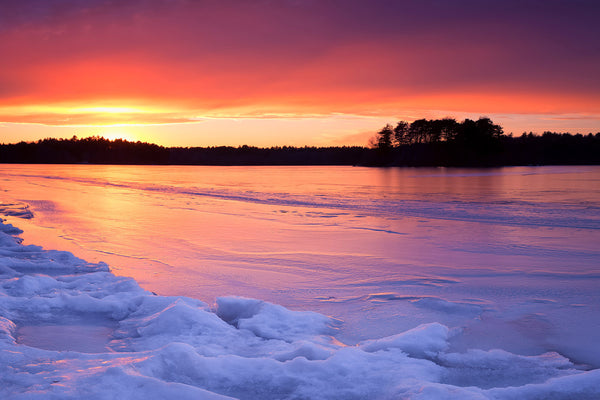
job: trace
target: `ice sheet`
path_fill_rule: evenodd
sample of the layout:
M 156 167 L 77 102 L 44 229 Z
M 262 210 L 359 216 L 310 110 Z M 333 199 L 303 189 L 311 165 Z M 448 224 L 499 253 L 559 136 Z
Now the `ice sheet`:
M 62 166 L 3 166 L 3 211 L 11 225 L 0 225 L 0 340 L 4 343 L 0 363 L 0 397 L 46 398 L 52 393 L 61 398 L 98 397 L 201 398 L 212 393 L 240 398 L 553 398 L 597 398 L 600 324 L 600 167 L 537 167 L 491 170 L 440 170 L 325 168 L 261 168 Z

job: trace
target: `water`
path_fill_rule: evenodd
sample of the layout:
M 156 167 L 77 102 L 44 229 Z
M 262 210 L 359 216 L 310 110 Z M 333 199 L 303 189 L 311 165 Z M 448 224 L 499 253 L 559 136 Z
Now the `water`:
M 68 251 L 91 262 L 106 261 L 116 274 L 134 277 L 143 287 L 160 295 L 184 295 L 212 303 L 218 295 L 238 295 L 266 300 L 296 310 L 313 310 L 342 320 L 338 339 L 346 344 L 402 332 L 423 323 L 436 321 L 464 331 L 451 344 L 457 350 L 499 348 L 528 356 L 555 350 L 581 364 L 600 366 L 600 351 L 595 343 L 600 331 L 600 167 L 520 167 L 496 169 L 431 169 L 323 167 L 96 166 L 88 165 L 1 165 L 0 176 L 3 203 L 18 202 L 29 205 L 34 217 L 28 220 L 8 216 L 9 222 L 23 229 L 25 242 Z

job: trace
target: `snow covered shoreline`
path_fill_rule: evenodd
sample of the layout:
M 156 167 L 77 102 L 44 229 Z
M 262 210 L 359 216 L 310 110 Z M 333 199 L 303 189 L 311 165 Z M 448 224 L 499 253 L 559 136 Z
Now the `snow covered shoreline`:
M 523 356 L 500 350 L 487 351 L 472 349 L 462 353 L 448 352 L 448 340 L 462 332 L 437 323 L 430 323 L 390 337 L 364 341 L 355 346 L 347 346 L 335 340 L 337 321 L 317 313 L 294 311 L 259 300 L 236 297 L 220 297 L 213 306 L 191 298 L 157 296 L 140 288 L 133 279 L 115 276 L 104 263 L 90 264 L 68 253 L 19 243 L 21 230 L 9 224 L 0 223 L 0 397 L 8 399 L 56 398 L 125 399 L 214 399 L 225 398 L 258 399 L 436 399 L 444 398 L 488 399 L 596 399 L 600 397 L 600 370 L 587 370 L 557 353 Z

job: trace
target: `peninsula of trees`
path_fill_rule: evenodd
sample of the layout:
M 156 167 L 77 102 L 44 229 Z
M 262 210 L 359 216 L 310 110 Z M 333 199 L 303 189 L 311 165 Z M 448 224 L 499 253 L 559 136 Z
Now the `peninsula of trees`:
M 475 121 L 467 119 L 461 122 L 449 118 L 435 120 L 420 119 L 410 123 L 401 120 L 394 125 L 388 124 L 376 133 L 367 147 L 356 146 L 350 147 L 281 147 L 261 148 L 249 146 L 229 147 L 165 147 L 154 144 L 121 140 L 109 140 L 98 136 L 79 139 L 75 136 L 70 139 L 45 139 L 34 142 L 24 142 L 0 145 L 0 163 L 127 164 L 190 165 L 350 165 L 373 166 L 432 166 L 477 167 L 520 165 L 571 165 L 600 164 L 600 133 L 578 134 L 544 132 L 541 136 L 526 132 L 516 137 L 504 134 L 502 127 L 493 123 L 488 117 Z
M 470 167 L 520 165 L 579 165 L 600 163 L 600 133 L 583 135 L 575 134 L 545 132 L 540 136 L 525 132 L 520 136 L 505 135 L 501 126 L 493 123 L 489 118 L 482 117 L 476 121 L 468 119 L 460 122 L 450 118 L 434 120 L 420 119 L 410 123 L 401 120 L 395 125 L 387 124 L 372 138 L 370 143 L 379 153 L 378 160 L 381 165 L 410 166 L 465 166 Z

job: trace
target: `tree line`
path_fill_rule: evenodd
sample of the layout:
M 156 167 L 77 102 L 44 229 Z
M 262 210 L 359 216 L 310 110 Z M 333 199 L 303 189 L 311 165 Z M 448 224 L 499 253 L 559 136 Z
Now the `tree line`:
M 121 139 L 111 140 L 96 136 L 80 139 L 75 136 L 69 139 L 46 138 L 35 142 L 22 142 L 11 144 L 0 144 L 0 163 L 24 163 L 71 164 L 80 163 L 103 164 L 214 165 L 346 165 L 369 166 L 434 166 L 477 167 L 519 165 L 563 165 L 600 164 L 600 133 L 583 135 L 579 134 L 545 132 L 541 135 L 526 133 L 516 137 L 504 134 L 502 127 L 493 123 L 489 118 L 481 118 L 476 121 L 466 119 L 460 123 L 450 118 L 435 120 L 420 119 L 412 122 L 400 121 L 394 125 L 387 124 L 374 135 L 368 146 L 320 147 L 304 147 L 282 146 L 263 148 L 250 146 L 182 147 L 166 147 L 144 142 L 133 142 Z
M 600 164 L 600 133 L 586 135 L 565 133 L 545 132 L 541 135 L 535 135 L 530 132 L 517 137 L 504 134 L 503 128 L 485 116 L 475 121 L 470 119 L 459 122 L 452 118 L 447 118 L 434 120 L 420 119 L 412 122 L 400 121 L 393 125 L 387 124 L 370 139 L 370 147 L 378 152 L 378 164 L 390 166 L 448 166 L 465 167 L 527 165 L 569 165 Z
M 303 147 L 281 146 L 262 148 L 244 145 L 238 147 L 226 146 L 204 147 L 165 147 L 140 141 L 134 142 L 121 139 L 111 140 L 98 136 L 79 139 L 74 135 L 71 139 L 46 138 L 35 142 L 23 142 L 0 145 L 0 163 L 88 164 L 183 165 L 340 165 L 369 164 L 374 160 L 365 159 L 369 150 L 359 146 L 349 147 Z
M 476 143 L 480 144 L 493 141 L 500 138 L 503 134 L 503 128 L 499 125 L 494 124 L 489 118 L 483 117 L 476 121 L 466 119 L 460 123 L 451 118 L 447 118 L 435 120 L 419 119 L 411 123 L 404 121 L 400 121 L 394 126 L 390 124 L 386 124 L 381 130 L 377 132 L 376 137 L 371 139 L 370 146 L 382 149 L 387 149 L 406 145 L 445 142 L 449 142 Z

